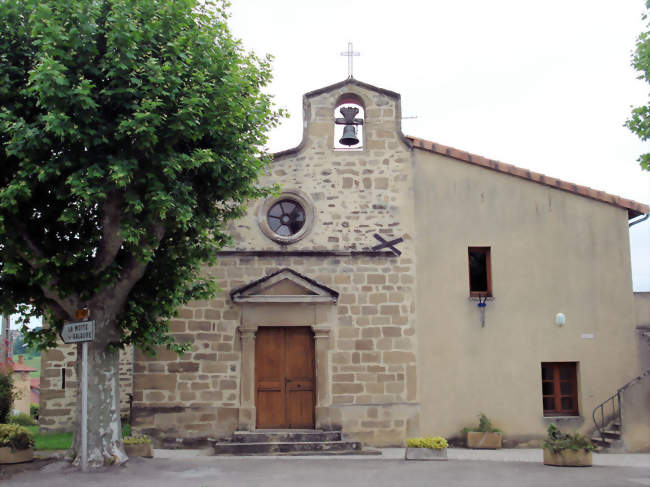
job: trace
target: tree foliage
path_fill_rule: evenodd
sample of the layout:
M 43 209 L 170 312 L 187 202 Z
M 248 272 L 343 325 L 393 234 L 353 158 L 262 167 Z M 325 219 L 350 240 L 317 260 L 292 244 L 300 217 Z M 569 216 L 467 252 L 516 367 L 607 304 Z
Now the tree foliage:
M 14 401 L 17 395 L 13 383 L 13 371 L 9 364 L 0 364 L 0 424 L 7 423 L 12 412 Z
M 638 78 L 650 84 L 650 23 L 648 15 L 648 11 L 650 11 L 650 0 L 646 0 L 646 12 L 642 17 L 644 21 L 647 21 L 645 31 L 639 34 L 637 39 L 632 61 L 632 66 L 640 73 Z M 631 117 L 627 120 L 625 125 L 643 141 L 650 139 L 650 100 L 646 104 L 632 109 Z M 642 168 L 646 170 L 650 170 L 650 153 L 645 153 L 640 156 L 638 160 Z
M 260 91 L 270 80 L 269 60 L 246 54 L 227 29 L 225 4 L 192 0 L 3 0 L 0 4 L 0 260 L 0 306 L 4 313 L 20 312 L 24 318 L 44 314 L 51 327 L 27 333 L 25 340 L 40 344 L 40 348 L 52 347 L 64 320 L 73 319 L 75 310 L 84 306 L 103 310 L 116 330 L 113 345 L 132 343 L 148 352 L 158 344 L 179 348 L 167 334 L 167 320 L 181 304 L 213 295 L 214 283 L 200 276 L 201 265 L 213 262 L 217 251 L 228 241 L 225 223 L 243 214 L 245 202 L 268 193 L 255 182 L 270 157 L 262 150 L 268 128 L 276 124 L 281 113 L 273 109 L 270 97 Z

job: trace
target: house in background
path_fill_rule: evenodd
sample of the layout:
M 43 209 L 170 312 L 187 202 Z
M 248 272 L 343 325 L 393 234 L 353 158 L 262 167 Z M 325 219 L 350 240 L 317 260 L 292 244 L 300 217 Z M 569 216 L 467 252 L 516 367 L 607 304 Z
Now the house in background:
M 14 391 L 17 392 L 17 397 L 15 398 L 13 408 L 15 413 L 24 413 L 28 415 L 30 414 L 30 405 L 33 401 L 32 394 L 30 373 L 35 371 L 38 369 L 26 366 L 23 361 L 23 355 L 18 355 L 18 361 L 10 365 L 13 372 Z M 36 402 L 38 405 L 38 396 Z
M 643 372 L 650 350 L 639 332 L 632 287 L 628 224 L 650 210 L 645 205 L 401 133 L 400 95 L 350 78 L 304 95 L 304 138 L 297 148 L 278 153 L 262 182 L 280 184 L 282 194 L 251 203 L 247 215 L 232 225 L 234 246 L 221 252 L 216 266 L 205 270 L 224 290 L 212 300 L 190 303 L 171 323 L 171 334 L 194 347 L 181 358 L 162 349 L 155 358 L 127 351 L 121 355 L 122 399 L 133 392 L 133 429 L 152 435 L 161 443 L 196 442 L 232 436 L 233 432 L 278 428 L 335 430 L 371 446 L 402 445 L 407 437 L 419 435 L 456 436 L 483 411 L 503 433 L 506 446 L 539 444 L 552 421 L 564 429 L 593 432 L 592 411 L 627 382 Z M 64 346 L 44 354 L 40 425 L 46 429 L 68 429 L 72 423 L 76 384 L 74 346 Z M 632 401 L 624 428 L 634 431 L 649 413 L 647 402 Z M 629 451 L 650 450 L 650 439 L 629 435 Z M 649 382 L 647 376 L 629 387 L 635 391 Z
M 30 403 L 38 405 L 40 402 L 40 378 L 36 377 L 30 377 Z

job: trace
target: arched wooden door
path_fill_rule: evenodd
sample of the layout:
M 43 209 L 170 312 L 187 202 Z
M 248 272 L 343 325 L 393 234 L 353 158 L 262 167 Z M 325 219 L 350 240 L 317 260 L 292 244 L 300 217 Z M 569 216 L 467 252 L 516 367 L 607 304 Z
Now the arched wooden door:
M 257 332 L 255 342 L 255 368 L 256 429 L 275 428 L 314 428 L 315 380 L 314 339 L 310 327 L 260 327 Z

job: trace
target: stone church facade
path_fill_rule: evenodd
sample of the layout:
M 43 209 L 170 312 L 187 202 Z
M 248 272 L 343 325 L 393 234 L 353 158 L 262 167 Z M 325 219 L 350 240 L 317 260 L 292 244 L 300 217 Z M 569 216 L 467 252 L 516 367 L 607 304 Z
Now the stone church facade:
M 628 220 L 648 213 L 648 206 L 402 134 L 400 95 L 351 79 L 304 95 L 304 135 L 299 147 L 276 154 L 263 183 L 280 183 L 281 195 L 251 204 L 247 215 L 232 225 L 234 246 L 220 253 L 217 265 L 205 270 L 223 289 L 213 300 L 190 303 L 171 323 L 171 333 L 193 348 L 182 357 L 162 349 L 155 358 L 127 350 L 122 357 L 122 405 L 125 416 L 132 407 L 133 428 L 168 444 L 227 437 L 235 431 L 268 428 L 311 428 L 342 431 L 346 436 L 374 446 L 403 444 L 406 437 L 420 435 L 456 436 L 483 411 L 503 431 L 506 445 L 526 444 L 541 439 L 550 420 L 587 433 L 592 429 L 591 410 L 644 368 L 635 317 L 629 249 Z M 41 427 L 63 430 L 71 425 L 74 400 L 74 348 L 63 346 L 43 355 Z M 340 146 L 341 129 L 357 135 L 358 143 Z M 356 107 L 356 114 L 341 118 L 341 107 Z M 67 388 L 60 385 L 67 373 Z

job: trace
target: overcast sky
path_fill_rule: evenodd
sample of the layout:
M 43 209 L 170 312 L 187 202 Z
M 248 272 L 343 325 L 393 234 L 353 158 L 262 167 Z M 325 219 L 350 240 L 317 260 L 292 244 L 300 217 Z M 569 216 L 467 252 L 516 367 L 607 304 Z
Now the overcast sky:
M 274 95 L 278 106 L 289 109 L 291 117 L 271 133 L 269 150 L 278 151 L 297 146 L 302 134 L 302 94 L 347 78 L 347 58 L 340 55 L 350 40 L 361 55 L 354 58 L 354 78 L 402 94 L 403 115 L 418 118 L 404 120 L 402 132 L 645 203 L 650 203 L 650 172 L 642 172 L 636 160 L 641 152 L 650 150 L 623 126 L 632 105 L 644 104 L 648 97 L 648 85 L 638 80 L 629 64 L 636 37 L 643 28 L 643 0 L 608 1 L 452 0 L 346 0 L 311 1 L 285 0 L 233 0 L 230 28 L 249 50 L 274 56 L 274 80 L 268 91 Z M 635 291 L 650 291 L 650 220 L 630 228 Z

